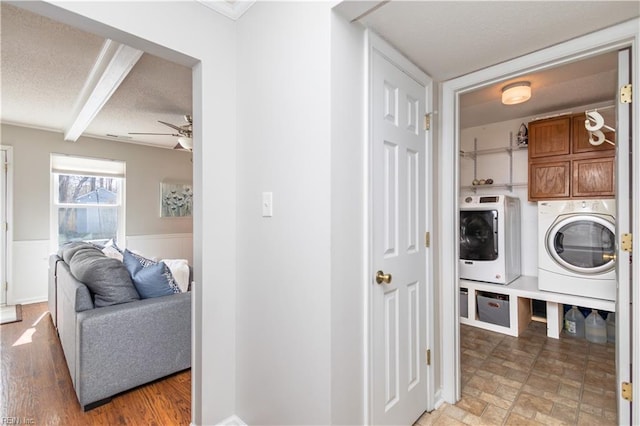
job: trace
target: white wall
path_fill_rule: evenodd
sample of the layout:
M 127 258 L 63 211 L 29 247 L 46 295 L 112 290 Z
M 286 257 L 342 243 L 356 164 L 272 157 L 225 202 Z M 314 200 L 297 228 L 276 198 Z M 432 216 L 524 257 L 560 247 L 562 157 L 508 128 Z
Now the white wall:
M 160 57 L 193 67 L 194 133 L 194 273 L 195 277 L 193 322 L 194 346 L 192 368 L 192 417 L 195 424 L 213 424 L 235 413 L 235 292 L 236 250 L 235 246 L 236 106 L 236 93 L 235 24 L 197 2 L 87 2 L 24 2 L 17 5 L 44 15 L 146 51 Z M 188 31 L 176 30 L 177 23 L 188 23 Z
M 365 424 L 365 379 L 367 375 L 365 357 L 365 306 L 368 273 L 363 269 L 366 248 L 363 244 L 365 229 L 365 196 L 368 184 L 365 174 L 366 143 L 363 124 L 367 109 L 364 104 L 365 59 L 364 30 L 359 24 L 352 24 L 334 13 L 331 22 L 332 33 L 331 78 L 331 247 L 331 390 L 332 425 Z
M 324 3 L 281 2 L 256 2 L 238 22 L 238 164 L 237 381 L 237 413 L 247 424 L 329 424 L 331 420 L 331 295 L 330 220 L 331 216 L 330 181 L 331 152 L 330 117 L 330 8 Z M 261 195 L 263 191 L 273 192 L 273 217 L 261 218 Z

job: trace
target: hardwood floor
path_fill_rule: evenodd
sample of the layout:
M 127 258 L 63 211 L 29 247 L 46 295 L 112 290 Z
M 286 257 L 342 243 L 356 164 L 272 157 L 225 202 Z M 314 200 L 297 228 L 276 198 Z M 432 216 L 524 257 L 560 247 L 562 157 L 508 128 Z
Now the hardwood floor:
M 23 321 L 0 326 L 1 377 L 0 400 L 0 424 L 65 425 L 189 425 L 191 418 L 191 372 L 188 370 L 120 394 L 109 403 L 84 413 L 77 400 L 65 361 L 63 352 L 45 302 L 22 306 Z

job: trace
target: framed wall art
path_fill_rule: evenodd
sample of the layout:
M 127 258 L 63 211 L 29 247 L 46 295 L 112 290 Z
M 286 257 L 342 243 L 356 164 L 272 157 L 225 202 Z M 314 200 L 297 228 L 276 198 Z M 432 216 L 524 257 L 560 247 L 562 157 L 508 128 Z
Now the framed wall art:
M 192 184 L 186 183 L 160 182 L 160 217 L 191 217 L 193 209 L 193 193 Z

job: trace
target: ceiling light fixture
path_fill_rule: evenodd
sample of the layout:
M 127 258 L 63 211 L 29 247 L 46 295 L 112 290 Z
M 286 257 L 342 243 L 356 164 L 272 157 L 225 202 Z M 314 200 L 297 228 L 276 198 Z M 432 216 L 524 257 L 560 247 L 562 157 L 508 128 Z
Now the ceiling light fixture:
M 531 98 L 531 91 L 530 82 L 523 81 L 510 84 L 502 88 L 502 103 L 506 105 L 513 105 L 525 102 Z
M 178 143 L 185 149 L 192 150 L 193 146 L 193 142 L 192 138 L 183 136 L 178 138 Z

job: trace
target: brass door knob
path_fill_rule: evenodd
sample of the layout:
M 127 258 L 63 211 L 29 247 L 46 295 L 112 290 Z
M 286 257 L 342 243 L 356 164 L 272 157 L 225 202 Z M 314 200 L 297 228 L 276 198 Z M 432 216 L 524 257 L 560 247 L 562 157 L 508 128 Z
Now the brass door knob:
M 607 261 L 615 261 L 617 257 L 615 253 L 613 254 L 603 253 L 602 258 Z
M 378 284 L 382 284 L 383 283 L 387 284 L 391 283 L 392 279 L 392 275 L 390 274 L 386 274 L 385 275 L 383 271 L 377 271 L 375 279 Z

